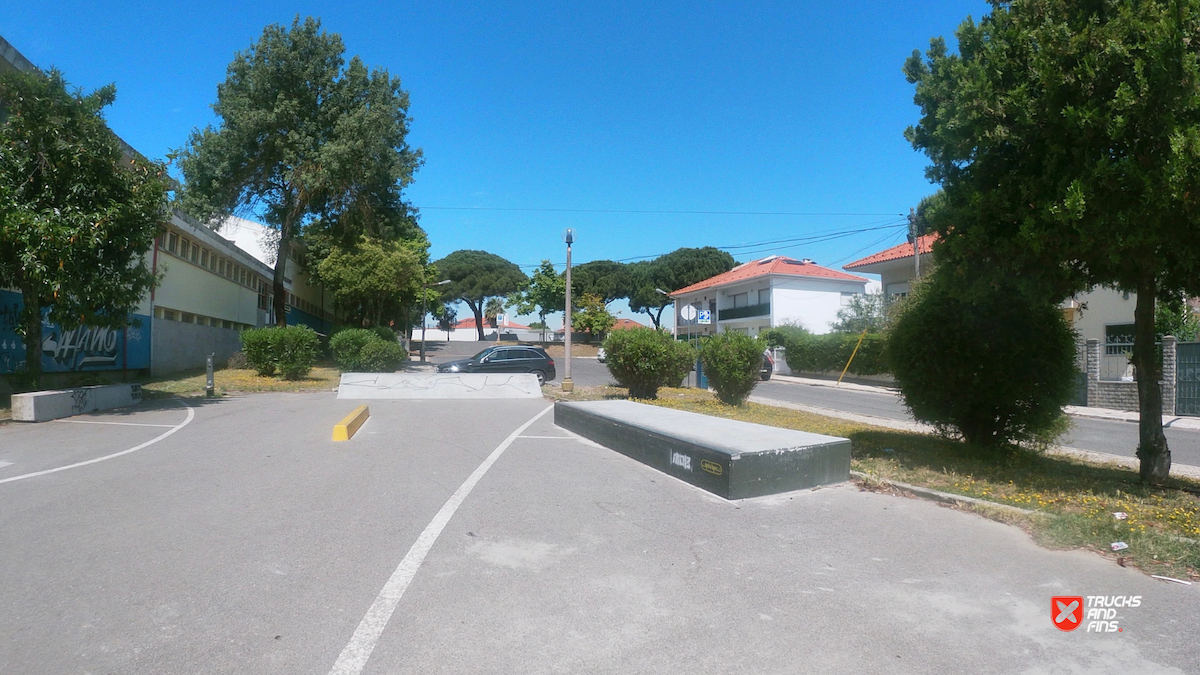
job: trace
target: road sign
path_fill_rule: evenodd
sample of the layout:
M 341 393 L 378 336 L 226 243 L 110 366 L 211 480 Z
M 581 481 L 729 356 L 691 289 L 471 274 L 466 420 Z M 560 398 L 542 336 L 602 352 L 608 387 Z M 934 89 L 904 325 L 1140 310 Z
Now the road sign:
M 680 317 L 685 321 L 692 321 L 696 319 L 697 315 L 697 309 L 691 305 L 685 305 L 680 308 Z
M 708 325 L 712 323 L 711 316 L 711 310 L 700 310 L 698 313 L 698 318 L 697 323 L 703 325 Z

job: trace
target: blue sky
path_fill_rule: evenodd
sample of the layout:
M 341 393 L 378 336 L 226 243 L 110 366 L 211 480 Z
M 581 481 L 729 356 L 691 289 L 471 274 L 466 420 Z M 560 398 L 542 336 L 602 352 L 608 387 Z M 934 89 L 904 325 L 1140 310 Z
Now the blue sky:
M 351 2 L 154 2 L 6 3 L 0 10 L 0 34 L 39 67 L 57 66 L 73 84 L 89 89 L 115 82 L 119 98 L 106 114 L 113 129 L 143 154 L 159 158 L 184 143 L 191 129 L 214 121 L 209 107 L 233 53 L 254 43 L 267 23 L 289 23 L 296 14 L 318 16 L 327 30 L 341 34 L 349 53 L 401 77 L 411 97 L 412 145 L 423 148 L 426 160 L 407 196 L 420 208 L 435 259 L 461 247 L 493 251 L 531 270 L 542 258 L 564 262 L 563 228 L 576 228 L 575 262 L 655 256 L 682 246 L 729 246 L 887 225 L 935 189 L 922 175 L 926 161 L 903 140 L 903 129 L 918 117 L 900 67 L 913 48 L 924 50 L 931 36 L 951 36 L 959 21 L 988 11 L 983 1 L 936 0 L 917 3 L 871 2 L 694 3 L 434 2 L 357 3 Z M 898 226 L 790 248 L 753 247 L 731 251 L 742 261 L 776 252 L 834 267 L 904 240 Z M 766 215 L 637 213 L 631 211 L 753 212 L 862 215 Z

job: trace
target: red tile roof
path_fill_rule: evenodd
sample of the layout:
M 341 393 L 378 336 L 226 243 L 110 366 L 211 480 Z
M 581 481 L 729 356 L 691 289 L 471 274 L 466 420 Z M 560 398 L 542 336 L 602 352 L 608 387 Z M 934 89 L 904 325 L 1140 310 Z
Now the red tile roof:
M 773 256 L 742 264 L 729 271 L 684 288 L 674 291 L 669 295 L 674 296 L 737 282 L 766 275 L 781 275 L 822 278 L 847 281 L 866 282 L 867 279 L 816 265 L 810 261 L 802 261 L 783 256 Z
M 644 324 L 627 318 L 618 318 L 610 330 L 618 330 L 648 327 Z
M 843 266 L 843 269 L 853 269 L 879 263 L 900 259 L 913 257 L 913 247 L 911 243 L 906 242 L 899 245 L 861 259 Z M 919 241 L 921 255 L 931 254 L 932 246 L 937 237 L 936 233 L 922 236 Z
M 474 317 L 467 317 L 455 323 L 455 329 L 476 329 L 476 321 Z M 522 330 L 531 330 L 528 326 L 509 321 L 499 324 L 499 328 L 515 329 Z M 491 328 L 490 322 L 485 317 L 484 324 L 484 328 Z

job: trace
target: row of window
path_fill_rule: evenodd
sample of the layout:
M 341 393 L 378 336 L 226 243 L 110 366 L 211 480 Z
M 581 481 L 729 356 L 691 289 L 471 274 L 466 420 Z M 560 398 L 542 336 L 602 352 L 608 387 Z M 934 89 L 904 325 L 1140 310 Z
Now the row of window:
M 271 307 L 271 297 L 268 293 L 270 285 L 260 280 L 255 273 L 221 256 L 196 242 L 173 231 L 159 236 L 159 248 L 183 260 L 199 266 L 251 289 L 259 293 L 258 308 L 265 311 Z M 334 316 L 313 303 L 288 292 L 287 299 L 288 305 L 331 322 Z M 296 260 L 295 254 L 288 256 Z
M 159 248 L 181 259 L 192 263 L 253 290 L 261 292 L 265 284 L 261 283 L 255 273 L 223 257 L 194 241 L 182 236 L 175 232 L 170 232 L 159 236 Z
M 186 323 L 241 331 L 254 327 L 247 324 L 214 318 L 161 307 L 155 307 L 155 318 Z

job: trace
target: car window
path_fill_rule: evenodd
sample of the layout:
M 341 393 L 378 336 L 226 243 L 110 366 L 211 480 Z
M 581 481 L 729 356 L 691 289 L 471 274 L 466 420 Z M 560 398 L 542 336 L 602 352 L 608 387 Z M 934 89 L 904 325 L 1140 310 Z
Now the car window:
M 496 349 L 494 347 L 490 347 L 483 350 L 476 354 L 471 358 L 474 360 L 478 360 L 482 358 Z
M 544 359 L 543 355 L 535 350 L 525 349 L 523 352 L 522 358 L 539 359 Z
M 510 359 L 510 350 L 498 349 L 491 354 L 490 361 L 494 362 L 498 361 L 502 361 Z

